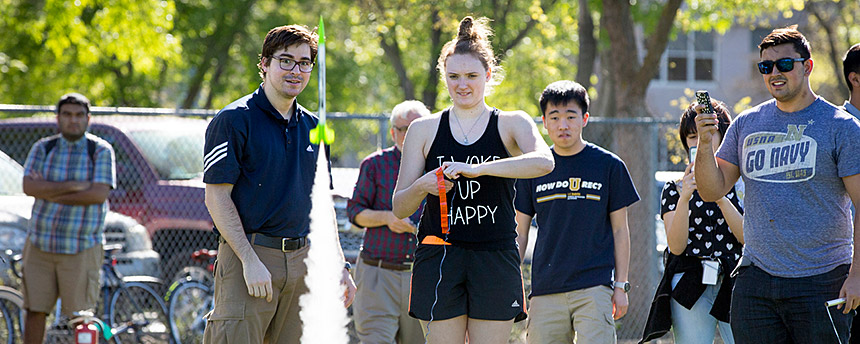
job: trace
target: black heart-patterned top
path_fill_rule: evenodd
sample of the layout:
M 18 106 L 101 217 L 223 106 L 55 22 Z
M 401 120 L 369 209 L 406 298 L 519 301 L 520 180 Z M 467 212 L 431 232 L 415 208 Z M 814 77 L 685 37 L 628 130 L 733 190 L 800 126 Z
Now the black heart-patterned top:
M 694 191 L 689 203 L 689 216 L 687 245 L 684 252 L 686 256 L 709 258 L 715 258 L 721 260 L 724 266 L 734 267 L 742 252 L 742 246 L 732 233 L 716 202 L 706 202 L 699 196 L 698 191 Z M 661 198 L 661 216 L 670 211 L 675 211 L 680 196 L 679 192 L 680 188 L 675 181 L 669 181 L 664 185 Z M 726 196 L 742 215 L 743 210 L 739 203 L 738 195 L 733 187 Z

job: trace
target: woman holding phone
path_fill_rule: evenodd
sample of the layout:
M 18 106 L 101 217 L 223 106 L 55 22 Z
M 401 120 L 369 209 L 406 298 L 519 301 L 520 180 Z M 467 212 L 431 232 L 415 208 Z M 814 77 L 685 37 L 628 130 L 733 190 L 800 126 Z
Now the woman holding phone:
M 407 132 L 393 204 L 393 213 L 399 217 L 409 216 L 427 198 L 417 234 L 419 242 L 413 267 L 409 313 L 421 321 L 428 343 L 464 342 L 468 331 L 470 343 L 507 343 L 513 321 L 525 319 L 525 305 L 516 236 L 513 201 L 515 179 L 538 177 L 551 172 L 554 164 L 552 154 L 540 135 L 532 118 L 522 111 L 502 111 L 487 105 L 484 98 L 489 85 L 495 82 L 500 74 L 488 37 L 491 33 L 486 18 L 465 17 L 460 23 L 458 36 L 444 45 L 437 64 L 453 104 L 442 112 L 413 121 Z M 442 188 L 447 196 L 439 201 Z
M 729 310 L 734 279 L 729 276 L 742 254 L 743 234 L 743 218 L 738 196 L 734 188 L 717 202 L 704 202 L 698 194 L 693 172 L 697 138 L 695 119 L 697 112 L 707 111 L 704 105 L 693 103 L 681 115 L 679 134 L 682 145 L 690 154 L 690 161 L 681 180 L 667 182 L 663 189 L 661 199 L 661 213 L 665 228 L 668 245 L 667 260 L 663 277 L 656 293 L 643 338 L 643 342 L 660 337 L 672 327 L 675 344 L 713 343 L 717 327 L 724 343 L 733 344 L 734 340 L 729 323 Z M 711 104 L 719 119 L 720 138 L 725 134 L 731 120 L 728 110 L 723 103 L 711 100 Z M 721 140 L 713 140 L 715 152 Z

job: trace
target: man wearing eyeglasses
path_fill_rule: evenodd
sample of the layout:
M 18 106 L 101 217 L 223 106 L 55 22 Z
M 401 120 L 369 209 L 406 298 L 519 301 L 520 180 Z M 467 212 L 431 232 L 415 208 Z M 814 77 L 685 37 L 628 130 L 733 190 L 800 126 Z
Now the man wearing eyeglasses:
M 361 162 L 360 172 L 353 196 L 348 203 L 347 211 L 350 221 L 360 227 L 366 228 L 359 260 L 354 274 L 358 289 L 353 310 L 356 332 L 361 343 L 424 343 L 423 331 L 418 320 L 408 316 L 412 264 L 417 243 L 415 223 L 420 219 L 421 207 L 408 218 L 400 219 L 392 213 L 392 198 L 399 171 L 402 146 L 410 123 L 418 118 L 430 115 L 430 111 L 421 101 L 411 100 L 400 103 L 393 108 L 390 118 L 390 135 L 395 145 L 384 150 L 371 154 Z
M 860 121 L 813 93 L 808 79 L 813 69 L 809 43 L 794 26 L 774 30 L 761 41 L 758 68 L 773 98 L 740 114 L 730 126 L 715 156 L 710 144 L 717 131 L 717 117 L 712 114 L 699 114 L 696 121 L 699 138 L 695 175 L 700 195 L 707 201 L 714 201 L 727 192 L 741 175 L 746 185 L 744 232 L 745 240 L 744 255 L 736 270 L 737 276 L 733 292 L 730 320 L 736 343 L 847 343 L 851 317 L 849 313 L 860 304 L 860 265 L 854 264 L 858 258 L 854 228 L 860 227 L 860 221 L 849 213 L 851 201 L 860 202 Z M 825 301 L 844 297 L 846 304 L 826 308 Z
M 204 161 L 205 202 L 220 238 L 215 277 L 215 305 L 208 317 L 203 343 L 299 343 L 302 333 L 298 299 L 308 290 L 304 280 L 307 270 L 304 260 L 308 253 L 309 214 L 311 206 L 310 194 L 316 169 L 316 162 L 321 147 L 310 143 L 309 132 L 317 126 L 318 119 L 295 101 L 308 82 L 317 51 L 317 36 L 302 25 L 280 26 L 269 31 L 263 43 L 259 65 L 262 85 L 254 92 L 230 104 L 217 114 L 207 128 Z M 350 305 L 356 289 L 346 267 L 341 278 L 346 288 L 344 306 Z

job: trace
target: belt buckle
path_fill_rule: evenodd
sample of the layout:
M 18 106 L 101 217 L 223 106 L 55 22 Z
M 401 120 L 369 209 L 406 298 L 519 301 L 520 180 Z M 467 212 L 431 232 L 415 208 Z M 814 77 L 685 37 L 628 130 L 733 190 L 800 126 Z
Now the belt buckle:
M 287 246 L 288 240 L 288 238 L 281 238 L 282 240 L 281 248 L 282 252 L 288 252 Z

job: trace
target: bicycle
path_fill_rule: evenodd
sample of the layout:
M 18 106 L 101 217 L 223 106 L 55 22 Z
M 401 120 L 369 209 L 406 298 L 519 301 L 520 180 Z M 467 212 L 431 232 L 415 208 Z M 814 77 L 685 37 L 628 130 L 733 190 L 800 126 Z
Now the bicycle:
M 114 267 L 115 263 L 112 252 L 122 249 L 122 245 L 104 245 L 105 258 L 101 268 L 101 288 L 102 302 L 97 305 L 96 314 L 101 314 L 101 321 L 109 326 L 110 334 L 101 339 L 109 338 L 110 342 L 119 344 L 128 343 L 169 343 L 171 339 L 168 325 L 166 307 L 153 287 L 158 288 L 162 283 L 158 278 L 147 276 L 121 276 Z M 74 331 L 61 314 L 61 300 L 58 300 L 55 310 L 49 317 L 45 339 L 45 343 L 60 343 L 69 342 Z M 9 288 L 0 287 L 0 305 L 12 302 L 20 309 L 23 302 L 20 291 Z M 23 309 L 16 315 L 12 314 L 13 324 L 15 319 L 20 325 L 15 328 L 7 341 L 14 344 L 14 337 L 22 336 L 24 330 Z M 21 272 L 13 268 L 13 272 L 20 277 Z M 16 300 L 20 297 L 20 303 L 5 300 Z
M 0 318 L 0 339 L 3 339 L 3 343 L 10 344 L 16 343 L 16 338 L 22 338 L 23 326 L 23 297 L 21 293 L 15 289 L 4 286 L 0 286 Z
M 190 263 L 179 269 L 177 273 L 170 279 L 175 282 L 184 280 L 189 277 L 192 279 L 210 286 L 214 285 L 214 266 L 218 251 L 203 248 L 196 250 L 190 253 Z
M 12 266 L 14 255 L 11 250 L 0 252 L 0 261 L 3 271 L 0 280 L 0 343 L 4 343 L 9 344 L 16 343 L 16 338 L 19 338 L 23 324 L 20 320 L 23 318 L 23 297 L 21 293 L 11 286 L 18 282 L 14 277 L 14 273 L 7 273 L 7 271 L 11 271 L 15 268 Z
M 192 260 L 197 261 L 202 266 L 206 267 L 206 274 L 190 274 L 175 281 L 170 287 L 164 299 L 168 302 L 168 317 L 174 342 L 180 344 L 201 343 L 206 323 L 205 315 L 214 308 L 214 291 L 212 287 L 215 257 L 218 251 L 202 249 L 192 253 Z

